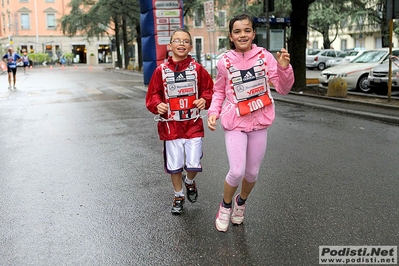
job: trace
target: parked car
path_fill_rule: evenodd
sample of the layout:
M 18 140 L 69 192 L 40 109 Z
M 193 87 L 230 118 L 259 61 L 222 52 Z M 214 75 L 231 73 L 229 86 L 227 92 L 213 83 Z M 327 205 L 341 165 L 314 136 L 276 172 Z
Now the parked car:
M 365 49 L 358 49 L 360 50 L 356 50 L 348 51 L 344 61 L 349 62 L 351 61 L 362 54 L 366 51 L 368 50 Z
M 388 91 L 389 69 L 389 61 L 386 62 L 371 69 L 369 73 L 368 80 L 368 84 L 370 91 L 380 95 L 387 95 Z M 399 91 L 399 58 L 393 56 L 391 66 L 392 67 L 391 72 L 391 91 Z
M 358 49 L 354 50 L 346 51 L 346 54 L 344 58 L 338 58 L 329 60 L 326 62 L 326 66 L 329 67 L 336 66 L 336 65 L 348 63 L 352 61 L 357 57 L 361 55 L 364 51 L 367 51 L 364 49 Z
M 333 59 L 330 59 L 326 61 L 326 68 L 331 67 L 341 64 L 345 62 L 345 59 L 347 55 L 347 53 L 343 52 L 341 53 L 339 53 L 337 57 Z
M 306 66 L 308 69 L 312 69 L 316 68 L 320 70 L 324 70 L 326 67 L 326 61 L 330 59 L 336 58 L 339 54 L 344 53 L 344 52 L 338 50 L 330 49 L 325 49 L 323 50 L 317 50 L 309 51 L 306 57 Z
M 349 88 L 355 89 L 359 91 L 368 93 L 371 89 L 368 86 L 368 76 L 371 69 L 381 64 L 388 59 L 389 53 L 389 48 L 381 48 L 379 49 L 369 50 L 364 52 L 359 56 L 352 61 L 346 64 L 333 67 L 327 69 L 321 72 L 321 74 L 319 77 L 319 82 L 324 86 L 328 86 L 328 82 L 332 79 L 338 77 L 345 79 Z M 391 50 L 393 55 L 398 56 L 399 54 L 399 48 Z

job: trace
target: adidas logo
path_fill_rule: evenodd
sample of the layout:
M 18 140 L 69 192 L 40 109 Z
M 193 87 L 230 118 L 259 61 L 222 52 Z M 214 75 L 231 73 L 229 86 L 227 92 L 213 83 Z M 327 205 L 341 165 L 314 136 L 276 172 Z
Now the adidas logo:
M 248 71 L 243 78 L 243 81 L 247 81 L 250 80 L 255 79 L 255 77 Z
M 186 80 L 186 77 L 182 74 L 180 73 L 176 78 L 175 80 L 177 81 L 181 81 Z

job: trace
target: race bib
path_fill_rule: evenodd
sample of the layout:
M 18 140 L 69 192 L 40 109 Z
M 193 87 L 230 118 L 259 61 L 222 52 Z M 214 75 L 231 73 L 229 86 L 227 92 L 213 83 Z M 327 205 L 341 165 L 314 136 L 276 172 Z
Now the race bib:
M 194 95 L 186 96 L 185 96 L 170 98 L 169 101 L 169 107 L 171 111 L 178 111 L 191 109 L 196 107 L 193 102 L 196 100 L 196 95 L 192 94 Z
M 268 94 L 264 94 L 250 99 L 241 101 L 237 103 L 237 115 L 239 116 L 243 116 L 255 111 L 272 103 L 270 98 Z

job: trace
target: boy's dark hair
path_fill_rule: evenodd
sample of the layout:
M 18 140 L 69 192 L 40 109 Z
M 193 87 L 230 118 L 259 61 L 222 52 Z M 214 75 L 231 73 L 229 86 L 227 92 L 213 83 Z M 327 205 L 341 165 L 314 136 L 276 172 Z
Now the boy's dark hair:
M 191 44 L 192 42 L 192 38 L 190 33 L 188 29 L 184 28 L 176 28 L 173 32 L 170 38 L 170 43 L 172 43 L 172 41 L 173 37 L 176 32 L 184 32 L 188 34 L 190 39 Z
M 243 13 L 235 16 L 230 20 L 229 25 L 229 32 L 231 35 L 233 28 L 233 26 L 236 21 L 239 21 L 247 19 L 251 23 L 252 27 L 252 28 L 255 32 L 255 23 L 253 17 L 245 13 Z M 230 41 L 230 47 L 232 50 L 236 49 L 236 48 L 233 42 Z

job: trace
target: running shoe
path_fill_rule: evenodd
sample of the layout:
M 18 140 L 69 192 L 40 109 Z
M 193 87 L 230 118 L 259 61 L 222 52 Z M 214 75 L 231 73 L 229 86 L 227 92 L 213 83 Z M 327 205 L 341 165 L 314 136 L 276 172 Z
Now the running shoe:
M 225 208 L 221 205 L 223 204 L 221 202 L 220 205 L 219 210 L 216 216 L 215 224 L 218 231 L 222 232 L 226 232 L 228 230 L 229 222 L 231 214 L 232 209 L 230 208 Z
M 172 205 L 171 212 L 173 214 L 178 215 L 182 213 L 183 213 L 183 206 L 185 199 L 184 195 L 179 197 L 174 197 Z
M 15 91 L 17 88 L 16 86 L 13 87 Z
M 244 212 L 246 207 L 245 204 L 239 206 L 237 202 L 238 200 L 239 194 L 237 194 L 234 198 L 233 204 L 233 208 L 231 218 L 231 222 L 236 225 L 238 225 L 242 223 L 244 219 Z
M 193 203 L 196 202 L 198 195 L 198 194 L 195 181 L 193 181 L 193 184 L 188 184 L 185 182 L 186 174 L 183 174 L 182 177 L 182 179 L 185 185 L 186 189 L 186 195 L 189 201 L 189 202 Z

